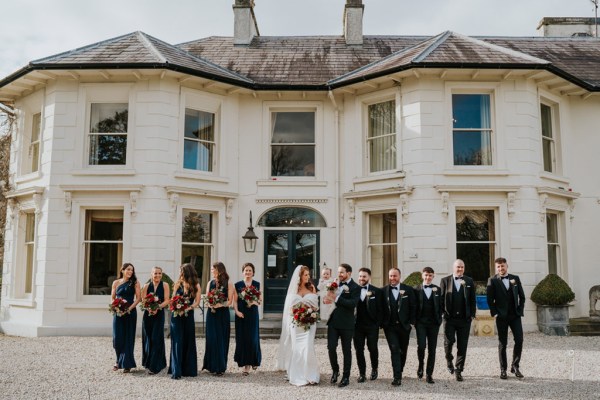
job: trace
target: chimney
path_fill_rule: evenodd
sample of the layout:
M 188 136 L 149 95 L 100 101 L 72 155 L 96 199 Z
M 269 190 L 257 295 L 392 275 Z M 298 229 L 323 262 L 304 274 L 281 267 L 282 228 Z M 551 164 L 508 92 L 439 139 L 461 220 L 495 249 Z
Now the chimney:
M 236 0 L 233 6 L 234 16 L 234 45 L 249 45 L 255 36 L 260 36 L 254 12 L 254 0 Z
M 364 9 L 364 5 L 362 4 L 362 0 L 346 0 L 343 19 L 344 31 L 344 37 L 347 45 L 363 45 L 362 22 Z
M 545 37 L 592 37 L 597 35 L 596 31 L 600 19 L 592 17 L 544 17 L 539 23 L 537 29 Z

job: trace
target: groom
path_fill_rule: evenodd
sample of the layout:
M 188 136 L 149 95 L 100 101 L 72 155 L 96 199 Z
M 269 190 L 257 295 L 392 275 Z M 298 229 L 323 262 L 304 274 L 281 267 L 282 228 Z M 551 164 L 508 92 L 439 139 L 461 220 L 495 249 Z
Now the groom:
M 329 291 L 323 301 L 326 305 L 334 303 L 336 306 L 332 312 L 327 323 L 328 327 L 327 338 L 327 344 L 330 362 L 332 369 L 331 383 L 336 384 L 339 376 L 339 367 L 336 350 L 339 338 L 341 342 L 343 357 L 343 375 L 338 387 L 344 387 L 348 385 L 351 367 L 352 355 L 351 351 L 352 339 L 354 335 L 355 323 L 355 311 L 360 297 L 361 291 L 360 286 L 351 279 L 352 267 L 347 264 L 341 264 L 338 268 L 338 287 L 337 291 Z

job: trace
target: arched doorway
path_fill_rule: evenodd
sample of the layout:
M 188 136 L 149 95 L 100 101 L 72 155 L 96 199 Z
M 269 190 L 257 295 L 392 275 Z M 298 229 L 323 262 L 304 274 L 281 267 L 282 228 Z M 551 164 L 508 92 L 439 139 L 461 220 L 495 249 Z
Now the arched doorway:
M 307 265 L 310 269 L 313 280 L 317 281 L 319 276 L 320 246 L 320 232 L 318 228 L 326 227 L 325 220 L 321 214 L 314 210 L 303 207 L 280 207 L 270 210 L 260 217 L 258 225 L 264 227 L 265 236 L 264 257 L 264 313 L 282 313 L 290 277 L 297 265 Z

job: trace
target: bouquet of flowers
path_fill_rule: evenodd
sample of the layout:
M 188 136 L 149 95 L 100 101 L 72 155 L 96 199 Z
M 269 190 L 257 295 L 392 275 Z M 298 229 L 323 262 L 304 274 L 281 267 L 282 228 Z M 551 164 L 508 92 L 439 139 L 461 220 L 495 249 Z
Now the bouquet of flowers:
M 250 308 L 253 304 L 258 305 L 260 304 L 261 291 L 252 285 L 250 286 L 246 286 L 239 294 L 240 298 L 246 302 L 248 308 Z
M 154 315 L 159 310 L 160 306 L 160 299 L 153 293 L 148 293 L 142 300 L 140 305 L 140 309 L 143 311 L 148 311 L 150 315 Z
M 130 313 L 129 308 L 128 301 L 122 298 L 116 298 L 110 303 L 109 308 L 109 312 L 119 317 Z
M 222 288 L 216 288 L 211 290 L 210 290 L 204 299 L 206 305 L 210 307 L 212 313 L 216 313 L 216 309 L 212 308 L 218 304 L 226 304 L 228 299 Z
M 325 287 L 328 292 L 336 292 L 339 286 L 337 282 L 336 281 L 332 281 L 332 282 L 326 285 Z
M 320 318 L 319 313 L 317 308 L 303 303 L 296 303 L 292 308 L 292 323 L 298 327 L 302 327 L 306 330 L 309 330 L 311 325 L 319 321 Z
M 186 316 L 191 309 L 190 299 L 186 296 L 182 296 L 176 295 L 170 300 L 169 309 L 172 312 L 174 317 L 182 316 Z

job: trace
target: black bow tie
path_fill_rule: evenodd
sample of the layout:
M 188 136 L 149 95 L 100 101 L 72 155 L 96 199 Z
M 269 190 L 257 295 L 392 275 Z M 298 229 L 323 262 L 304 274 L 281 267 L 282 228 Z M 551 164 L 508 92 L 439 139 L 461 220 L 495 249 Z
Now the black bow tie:
M 462 279 L 462 276 L 460 277 L 455 276 L 454 279 L 457 280 Z
M 349 284 L 346 282 L 341 282 L 340 286 L 345 286 L 343 285 L 347 286 Z
M 434 286 L 432 285 L 425 285 L 422 287 L 427 288 L 431 288 Z
M 392 286 L 391 289 L 394 290 L 398 290 L 398 287 L 394 286 Z
M 505 277 L 501 277 L 502 280 L 507 280 L 510 278 L 507 276 Z
M 366 286 L 362 286 L 362 289 L 366 290 L 369 288 Z

